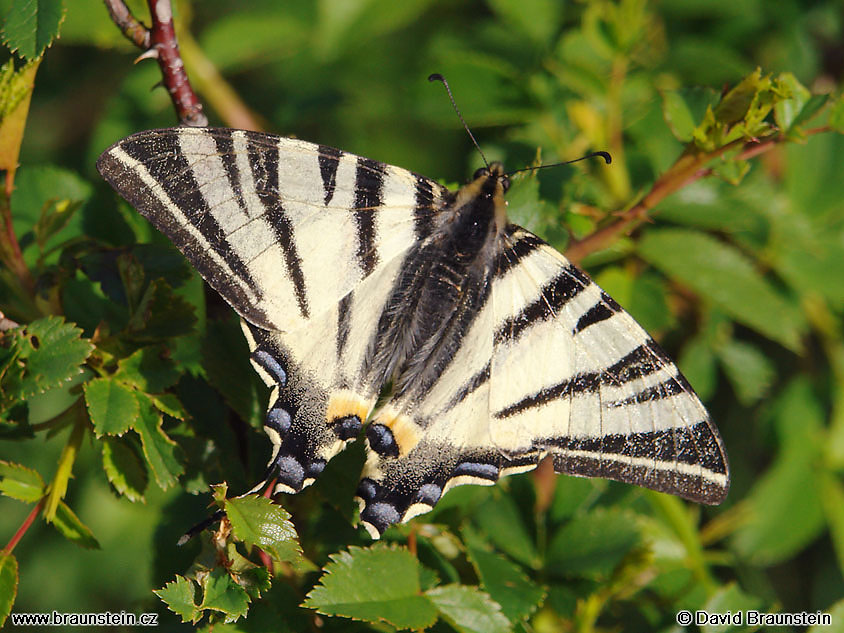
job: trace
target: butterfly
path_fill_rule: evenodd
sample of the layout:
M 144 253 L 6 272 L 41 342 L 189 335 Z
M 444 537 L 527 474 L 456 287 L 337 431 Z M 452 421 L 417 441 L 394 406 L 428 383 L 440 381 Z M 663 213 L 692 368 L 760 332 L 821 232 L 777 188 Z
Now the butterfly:
M 331 458 L 362 434 L 367 456 L 357 491 L 361 523 L 375 539 L 390 526 L 430 511 L 451 487 L 463 484 L 493 485 L 501 476 L 531 470 L 548 455 L 558 473 L 620 480 L 708 504 L 721 503 L 730 487 L 727 459 L 719 434 L 689 383 L 653 339 L 581 270 L 537 236 L 507 220 L 505 197 L 510 180 L 498 162 L 481 169 L 456 192 L 409 171 L 322 145 L 251 131 L 186 127 L 140 132 L 120 141 L 101 154 L 96 167 L 113 188 L 177 246 L 202 276 L 240 315 L 254 367 L 272 391 L 264 429 L 273 443 L 265 483 L 275 481 L 275 492 L 296 493 L 315 481 Z

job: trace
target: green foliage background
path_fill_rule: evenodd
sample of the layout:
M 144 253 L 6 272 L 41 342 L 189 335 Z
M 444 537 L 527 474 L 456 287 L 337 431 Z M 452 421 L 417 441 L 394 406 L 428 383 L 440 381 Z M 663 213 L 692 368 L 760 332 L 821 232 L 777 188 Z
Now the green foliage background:
M 225 508 L 262 526 L 277 519 L 289 532 L 268 536 L 246 520 L 233 523 L 237 543 L 221 546 L 232 566 L 222 572 L 207 537 L 177 548 L 177 537 L 208 513 L 209 485 L 225 480 L 235 495 L 261 476 L 270 446 L 260 429 L 266 395 L 248 369 L 246 346 L 227 306 L 210 292 L 164 238 L 114 196 L 94 171 L 94 160 L 109 144 L 135 131 L 177 123 L 155 62 L 140 62 L 97 0 L 68 1 L 60 38 L 46 52 L 38 70 L 9 208 L 34 286 L 23 290 L 10 266 L 0 269 L 0 312 L 29 328 L 4 335 L 0 349 L 0 459 L 27 467 L 0 466 L 0 541 L 10 540 L 38 500 L 45 499 L 44 514 L 0 563 L 0 612 L 158 611 L 165 631 L 193 619 L 249 614 L 216 630 L 306 630 L 320 625 L 327 630 L 392 630 L 392 626 L 464 631 L 675 631 L 677 610 L 832 611 L 833 630 L 844 631 L 844 196 L 841 82 L 844 72 L 844 15 L 838 1 L 697 0 L 562 2 L 551 0 L 327 0 L 278 3 L 270 0 L 178 2 L 177 21 L 187 70 L 214 124 L 240 126 L 244 119 L 272 131 L 338 147 L 456 184 L 481 164 L 440 88 L 424 80 L 431 71 L 444 74 L 486 154 L 513 169 L 606 149 L 614 165 L 585 164 L 540 172 L 513 184 L 510 215 L 564 250 L 640 200 L 690 146 L 707 152 L 733 139 L 780 137 L 770 150 L 745 160 L 734 152 L 707 165 L 713 171 L 659 202 L 648 222 L 583 259 L 588 272 L 666 346 L 709 407 L 729 451 L 734 483 L 725 505 L 706 509 L 655 493 L 604 481 L 520 475 L 489 489 L 468 486 L 451 491 L 435 511 L 387 534 L 390 547 L 376 547 L 354 527 L 353 478 L 363 456 L 355 448 L 334 460 L 316 486 L 284 502 L 301 541 L 300 555 L 284 512 L 263 507 Z M 38 30 L 4 22 L 3 40 L 27 60 L 35 59 L 60 22 L 61 1 L 0 0 L 0 15 L 19 17 L 22 5 L 41 11 Z M 714 109 L 719 93 L 749 77 L 747 91 L 758 99 L 733 122 Z M 282 561 L 270 588 L 252 548 L 256 544 Z M 13 110 L 19 85 L 9 82 L 0 91 L 4 117 Z M 20 577 L 14 607 L 12 573 L 15 559 Z M 144 3 L 132 2 L 137 16 L 146 18 Z M 372 595 L 346 595 L 351 586 Z

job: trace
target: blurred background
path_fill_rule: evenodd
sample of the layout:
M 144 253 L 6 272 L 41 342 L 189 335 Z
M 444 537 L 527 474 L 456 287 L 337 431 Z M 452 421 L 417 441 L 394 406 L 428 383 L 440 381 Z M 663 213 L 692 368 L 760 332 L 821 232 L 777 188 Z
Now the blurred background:
M 844 209 L 844 138 L 829 131 L 772 148 L 734 173 L 700 179 L 664 200 L 640 229 L 583 258 L 584 268 L 668 349 L 708 407 L 727 445 L 733 476 L 731 494 L 720 508 L 698 508 L 625 486 L 560 478 L 552 495 L 552 519 L 570 527 L 569 543 L 582 544 L 584 561 L 541 544 L 530 508 L 537 503 L 529 474 L 491 490 L 453 491 L 466 508 L 528 508 L 515 537 L 500 524 L 467 512 L 503 556 L 523 562 L 547 593 L 525 630 L 671 630 L 679 607 L 834 612 L 832 630 L 844 631 Z M 537 0 L 330 0 L 285 2 L 205 0 L 175 3 L 178 31 L 188 73 L 214 125 L 258 128 L 329 145 L 413 170 L 450 185 L 462 183 L 481 162 L 439 85 L 426 81 L 431 72 L 443 73 L 486 155 L 512 168 L 572 158 L 597 149 L 613 153 L 612 168 L 583 164 L 538 173 L 515 184 L 510 201 L 511 216 L 563 250 L 636 202 L 684 151 L 667 94 L 698 105 L 760 68 L 764 74 L 789 73 L 814 94 L 839 93 L 844 70 L 844 10 L 839 0 L 667 0 L 571 1 Z M 22 573 L 15 611 L 162 611 L 151 592 L 190 565 L 197 549 L 174 547 L 178 534 L 204 516 L 207 494 L 193 494 L 222 479 L 245 490 L 261 471 L 269 445 L 258 432 L 232 442 L 232 403 L 202 366 L 206 348 L 178 387 L 195 426 L 213 428 L 207 471 L 188 470 L 180 484 L 165 491 L 150 483 L 141 504 L 110 492 L 96 444 L 83 444 L 67 499 L 102 546 L 90 552 L 67 542 L 42 523 L 34 525 L 15 549 Z M 38 72 L 17 175 L 16 230 L 23 236 L 51 192 L 25 186 L 49 173 L 62 195 L 85 201 L 67 230 L 113 246 L 162 239 L 119 204 L 93 168 L 104 148 L 134 131 L 177 124 L 154 61 L 139 61 L 98 0 L 68 1 L 60 39 L 48 50 Z M 40 436 L 25 442 L 0 439 L 0 459 L 15 460 L 51 477 L 65 438 Z M 30 510 L 26 505 L 0 499 L 0 537 L 8 540 Z M 206 295 L 199 334 L 229 323 L 220 301 Z M 138 17 L 148 23 L 145 2 L 129 2 Z M 175 616 L 165 615 L 162 630 L 177 626 Z M 12 0 L 0 0 L 0 16 L 9 10 Z M 193 447 L 203 438 L 177 440 Z

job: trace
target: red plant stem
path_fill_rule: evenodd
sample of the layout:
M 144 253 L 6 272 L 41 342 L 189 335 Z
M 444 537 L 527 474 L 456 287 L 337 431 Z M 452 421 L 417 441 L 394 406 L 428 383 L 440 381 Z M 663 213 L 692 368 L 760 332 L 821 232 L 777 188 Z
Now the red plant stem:
M 138 47 L 145 50 L 150 49 L 150 34 L 148 29 L 133 16 L 122 0 L 105 0 L 106 7 L 112 19 L 126 37 Z
M 112 19 L 126 37 L 146 53 L 142 57 L 155 57 L 158 61 L 163 77 L 162 82 L 170 96 L 181 124 L 189 126 L 204 126 L 209 124 L 200 101 L 190 85 L 180 53 L 174 27 L 170 0 L 147 0 L 153 26 L 148 29 L 132 15 L 123 0 L 105 0 L 106 6 Z
M 44 505 L 45 498 L 42 498 L 35 506 L 5 547 L 3 549 L 3 554 L 11 554 L 17 544 L 32 524 Z
M 203 111 L 202 105 L 191 87 L 180 54 L 173 23 L 170 0 L 148 0 L 152 23 L 150 34 L 150 48 L 156 49 L 159 65 L 162 72 L 164 85 L 170 95 L 182 124 L 190 126 L 208 126 L 208 120 Z
M 5 176 L 4 189 L 0 196 L 0 213 L 2 217 L 0 223 L 3 227 L 5 235 L 0 238 L 0 248 L 6 251 L 7 263 L 19 280 L 23 288 L 32 295 L 34 287 L 34 281 L 24 259 L 14 230 L 11 207 L 11 197 L 14 186 L 14 170 L 7 170 Z

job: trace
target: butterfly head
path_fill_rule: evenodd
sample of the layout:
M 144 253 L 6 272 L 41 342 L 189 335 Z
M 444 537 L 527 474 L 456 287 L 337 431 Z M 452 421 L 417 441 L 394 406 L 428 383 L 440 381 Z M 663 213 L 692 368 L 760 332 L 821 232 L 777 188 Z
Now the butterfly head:
M 496 161 L 486 166 L 479 168 L 473 175 L 473 181 L 477 181 L 482 178 L 484 181 L 493 180 L 501 184 L 502 189 L 501 194 L 506 193 L 510 186 L 509 176 L 505 172 L 502 164 Z

